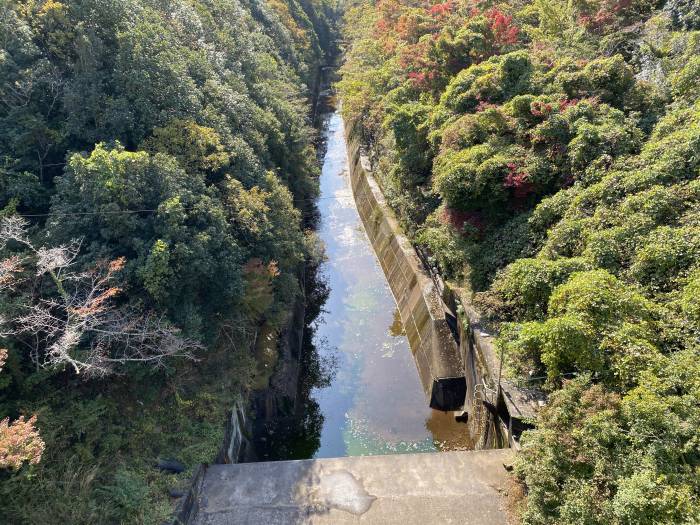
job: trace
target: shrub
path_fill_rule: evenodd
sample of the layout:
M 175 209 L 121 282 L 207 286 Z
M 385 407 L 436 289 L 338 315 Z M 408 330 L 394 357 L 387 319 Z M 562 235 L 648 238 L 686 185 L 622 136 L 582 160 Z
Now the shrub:
M 526 257 L 533 254 L 532 239 L 528 222 L 529 212 L 523 212 L 501 223 L 497 226 L 486 229 L 483 234 L 478 237 L 476 242 L 470 245 L 467 261 L 471 286 L 474 291 L 480 291 L 485 290 L 489 287 L 496 275 L 498 270 L 506 266 L 520 257 Z
M 481 64 L 473 65 L 457 74 L 449 84 L 442 96 L 440 103 L 454 112 L 461 113 L 475 110 L 481 101 L 496 103 L 505 101 L 516 95 L 526 93 L 529 89 L 532 66 L 527 53 L 523 51 L 518 51 L 489 59 Z
M 597 377 L 618 388 L 633 382 L 644 364 L 648 364 L 657 354 L 655 347 L 654 305 L 604 270 L 593 270 L 573 273 L 566 283 L 557 286 L 550 295 L 546 319 L 512 326 L 499 336 L 499 343 L 508 354 L 513 369 L 523 371 L 529 367 L 541 365 L 546 372 L 549 386 L 553 388 L 562 377 L 577 372 L 594 372 Z M 534 290 L 541 294 L 546 285 L 539 285 L 541 290 Z
M 559 148 L 559 151 L 563 151 L 565 146 L 568 144 L 571 138 L 571 130 L 568 120 L 563 116 L 559 114 L 555 114 L 546 119 L 545 121 L 537 125 L 531 132 L 531 138 L 534 146 L 541 146 L 550 148 L 555 147 Z
M 512 263 L 499 273 L 491 287 L 491 291 L 498 296 L 506 304 L 505 318 L 513 320 L 533 320 L 545 318 L 547 311 L 547 306 L 551 293 L 555 287 L 565 282 L 572 273 L 583 270 L 589 269 L 589 265 L 582 259 L 572 259 L 564 258 L 555 260 L 523 258 Z
M 667 291 L 675 284 L 675 280 L 691 267 L 695 263 L 700 252 L 700 234 L 695 227 L 674 228 L 667 226 L 662 226 L 652 232 L 642 245 L 635 255 L 629 274 L 637 281 L 653 290 L 662 291 Z
M 657 360 L 653 368 L 642 375 L 639 385 L 624 396 L 606 391 L 601 385 L 593 385 L 586 375 L 566 383 L 562 389 L 552 395 L 548 405 L 539 412 L 536 429 L 525 433 L 522 440 L 523 449 L 516 460 L 515 471 L 529 489 L 523 521 L 527 525 L 555 525 L 565 523 L 603 523 L 614 525 L 692 524 L 700 518 L 700 495 L 697 485 L 697 470 L 700 460 L 695 441 L 694 423 L 700 415 L 698 375 L 700 371 L 697 352 L 686 351 Z
M 564 215 L 567 209 L 576 195 L 581 189 L 576 186 L 559 191 L 550 197 L 542 199 L 535 208 L 532 213 L 529 220 L 530 226 L 533 232 L 539 236 L 544 237 L 549 229 L 559 221 Z
M 691 323 L 695 323 L 696 326 L 700 326 L 700 270 L 695 270 L 691 275 L 687 283 L 683 288 L 681 294 L 681 306 L 682 310 Z
M 510 124 L 501 110 L 497 108 L 489 108 L 479 113 L 463 115 L 440 130 L 441 140 L 441 148 L 457 151 L 479 144 L 483 144 L 494 137 L 499 137 L 508 133 L 511 129 Z
M 591 219 L 571 219 L 565 218 L 556 224 L 548 233 L 546 241 L 540 252 L 542 256 L 549 258 L 570 257 L 574 257 L 581 254 L 584 244 L 584 237 Z
M 630 224 L 623 226 L 613 227 L 592 232 L 588 237 L 586 241 L 586 247 L 582 255 L 591 261 L 595 267 L 602 268 L 614 274 L 619 274 L 623 267 L 628 266 L 634 252 L 635 244 L 637 237 L 638 230 L 634 224 Z
M 422 184 L 430 172 L 432 157 L 427 142 L 427 118 L 431 107 L 418 103 L 408 103 L 399 105 L 391 109 L 389 115 L 386 120 L 386 124 L 392 131 L 395 139 L 397 152 L 400 165 L 403 171 L 412 175 L 411 179 L 406 181 L 407 186 Z
M 504 181 L 510 170 L 509 165 L 519 158 L 524 158 L 525 151 L 515 145 L 502 149 L 489 144 L 482 144 L 456 152 L 448 151 L 438 157 L 435 162 L 433 183 L 435 191 L 444 198 L 449 207 L 464 211 L 496 208 L 504 203 L 507 197 Z
M 603 102 L 616 107 L 623 107 L 625 100 L 625 94 L 634 86 L 634 72 L 621 55 L 616 55 L 611 57 L 597 58 L 590 61 L 582 70 L 566 70 L 559 73 L 556 78 L 555 83 L 569 98 L 579 99 L 589 97 L 597 97 Z
M 584 107 L 587 103 L 579 103 L 577 107 L 566 111 L 565 116 L 569 119 L 571 128 L 571 139 L 568 144 L 568 154 L 573 172 L 580 174 L 599 157 L 606 156 L 610 159 L 635 152 L 641 146 L 641 133 L 632 122 L 628 120 L 622 112 L 605 105 L 596 105 L 590 117 L 577 118 Z
M 605 335 L 600 344 L 600 349 L 603 354 L 609 356 L 610 364 L 610 370 L 604 371 L 604 375 L 608 375 L 607 382 L 623 389 L 632 388 L 638 384 L 641 374 L 663 357 L 656 343 L 657 337 L 648 325 L 623 322 L 619 328 Z
M 502 92 L 499 86 L 498 69 L 496 61 L 488 61 L 481 64 L 473 65 L 457 74 L 447 87 L 440 100 L 441 105 L 456 113 L 462 113 L 474 111 L 481 100 L 485 100 L 494 102 L 499 100 Z
M 564 375 L 577 371 L 602 372 L 606 364 L 603 353 L 596 344 L 595 328 L 580 317 L 574 314 L 549 318 L 540 325 L 541 335 L 541 361 L 546 368 L 548 381 L 553 384 Z
M 460 276 L 465 266 L 466 255 L 464 246 L 465 242 L 460 236 L 453 233 L 448 226 L 440 223 L 434 215 L 428 221 L 425 228 L 418 233 L 416 240 L 419 244 L 427 247 L 436 258 L 440 268 L 447 277 L 453 277 Z
M 623 320 L 640 322 L 651 320 L 654 308 L 652 304 L 639 293 L 606 271 L 601 269 L 584 272 L 574 273 L 566 283 L 556 288 L 550 297 L 549 306 L 549 313 L 553 316 L 558 316 L 570 314 L 578 316 L 601 333 L 611 327 L 618 326 Z
M 700 97 L 700 56 L 696 55 L 690 58 L 683 69 L 674 75 L 671 81 L 674 96 L 678 99 L 683 99 L 689 102 L 693 102 Z
M 115 472 L 113 480 L 107 485 L 101 487 L 97 490 L 104 500 L 107 513 L 114 522 L 118 522 L 139 521 L 141 512 L 146 504 L 149 493 L 149 489 L 148 485 L 141 474 L 132 472 L 125 468 L 121 468 Z
M 655 224 L 668 224 L 678 219 L 686 204 L 685 200 L 695 200 L 700 187 L 699 180 L 688 185 L 684 184 L 671 187 L 656 185 L 626 198 L 620 205 L 620 214 L 624 217 L 629 217 L 636 214 L 642 215 Z
M 520 378 L 536 378 L 546 372 L 542 362 L 542 350 L 544 335 L 542 323 L 536 322 L 527 322 L 525 323 L 507 323 L 503 324 L 496 342 L 499 353 L 504 356 L 508 374 Z
M 700 0 L 671 0 L 666 3 L 665 9 L 671 14 L 673 25 L 678 28 L 689 30 L 700 29 Z

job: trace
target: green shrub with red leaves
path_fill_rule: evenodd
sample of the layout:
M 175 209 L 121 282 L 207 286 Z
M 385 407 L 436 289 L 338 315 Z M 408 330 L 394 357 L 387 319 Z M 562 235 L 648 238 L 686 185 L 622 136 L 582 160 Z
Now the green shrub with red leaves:
M 458 0 L 447 2 L 381 0 L 352 4 L 345 23 L 349 44 L 339 86 L 345 114 L 365 140 L 374 170 L 408 234 L 431 254 L 434 264 L 493 322 L 511 379 L 552 392 L 552 406 L 543 412 L 519 462 L 518 474 L 528 490 L 521 517 L 527 524 L 625 524 L 696 523 L 700 506 L 700 445 L 683 430 L 697 425 L 698 392 L 694 385 L 670 386 L 680 364 L 700 360 L 699 274 L 700 270 L 700 20 L 697 0 L 486 1 Z M 659 428 L 674 428 L 677 438 L 630 436 L 635 419 L 652 421 L 651 406 L 659 408 Z M 604 418 L 603 434 L 595 435 L 596 418 Z M 576 376 L 587 379 L 565 385 L 565 381 Z

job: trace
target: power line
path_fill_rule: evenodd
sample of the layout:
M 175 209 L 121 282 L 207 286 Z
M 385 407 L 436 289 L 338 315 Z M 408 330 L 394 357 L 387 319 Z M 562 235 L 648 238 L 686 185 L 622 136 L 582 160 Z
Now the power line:
M 111 215 L 130 214 L 156 212 L 160 210 L 157 208 L 152 209 L 122 210 L 106 210 L 102 211 L 80 212 L 51 213 L 35 214 L 16 214 L 16 216 L 27 218 L 54 217 L 90 216 L 105 215 Z M 336 195 L 328 197 L 320 197 L 305 199 L 299 199 L 294 201 L 295 203 L 306 202 L 315 202 L 321 200 L 340 200 L 346 198 L 352 198 L 353 194 L 348 194 L 346 195 Z M 179 209 L 190 210 L 194 210 L 198 206 L 186 206 Z

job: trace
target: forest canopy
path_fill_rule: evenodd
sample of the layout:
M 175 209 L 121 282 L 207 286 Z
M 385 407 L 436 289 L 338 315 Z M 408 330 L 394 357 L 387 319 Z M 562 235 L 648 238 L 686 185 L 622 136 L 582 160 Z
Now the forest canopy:
M 521 517 L 526 524 L 621 524 L 696 523 L 700 518 L 700 445 L 695 430 L 700 420 L 700 323 L 697 294 L 700 288 L 700 3 L 696 0 L 489 1 L 485 0 L 409 1 L 354 2 L 346 14 L 344 30 L 348 45 L 340 86 L 344 115 L 364 142 L 375 173 L 388 200 L 415 244 L 428 252 L 434 264 L 494 325 L 510 379 L 549 392 L 550 402 L 537 419 L 535 429 L 525 434 L 515 473 L 527 489 Z
M 13 523 L 162 523 L 173 511 L 168 491 L 188 477 L 190 469 L 178 477 L 160 475 L 152 466 L 158 457 L 176 457 L 189 468 L 213 458 L 223 438 L 223 422 L 237 395 L 254 381 L 255 365 L 251 347 L 259 327 L 279 332 L 301 293 L 299 278 L 304 261 L 319 251 L 307 229 L 318 178 L 312 104 L 319 85 L 320 68 L 332 52 L 335 6 L 326 0 L 64 0 L 3 0 L 0 4 L 0 494 L 3 519 Z

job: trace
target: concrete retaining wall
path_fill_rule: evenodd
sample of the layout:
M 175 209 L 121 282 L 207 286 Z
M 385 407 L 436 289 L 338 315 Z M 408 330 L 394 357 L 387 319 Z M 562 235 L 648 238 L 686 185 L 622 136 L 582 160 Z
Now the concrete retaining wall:
M 248 432 L 247 427 L 247 420 L 243 406 L 239 401 L 231 411 L 226 423 L 224 441 L 215 459 L 214 464 L 235 464 L 245 460 L 246 456 L 252 452 L 248 440 L 245 436 Z M 209 468 L 208 464 L 200 464 L 196 469 L 187 491 L 180 501 L 173 517 L 172 525 L 190 525 L 199 512 L 200 498 L 202 490 L 203 481 Z
M 398 306 L 400 314 L 420 376 L 421 382 L 431 407 L 442 410 L 462 410 L 466 394 L 464 367 L 458 346 L 447 320 L 452 314 L 446 306 L 432 278 L 426 272 L 410 241 L 406 238 L 385 201 L 384 197 L 361 152 L 361 144 L 346 122 L 346 137 L 351 184 L 358 211 L 370 241 L 381 265 Z
M 385 200 L 380 187 L 372 174 L 368 159 L 362 153 L 361 139 L 347 122 L 345 129 L 352 188 L 358 210 L 369 238 L 395 297 L 423 385 L 431 407 L 446 410 L 462 409 L 468 412 L 472 435 L 479 436 L 478 448 L 486 448 L 515 445 L 520 432 L 534 416 L 546 397 L 540 392 L 516 386 L 500 378 L 500 361 L 495 351 L 493 335 L 486 330 L 479 315 L 468 298 L 446 286 L 438 272 L 424 262 L 404 234 Z

